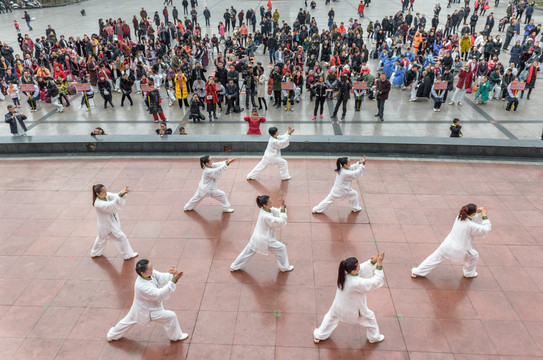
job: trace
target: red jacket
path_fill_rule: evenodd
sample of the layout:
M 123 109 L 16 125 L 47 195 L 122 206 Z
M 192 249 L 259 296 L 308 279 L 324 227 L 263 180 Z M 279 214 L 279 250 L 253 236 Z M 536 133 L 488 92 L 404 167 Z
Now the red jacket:
M 472 77 L 472 73 L 470 71 L 466 71 L 463 69 L 459 71 L 458 77 L 458 81 L 456 86 L 457 88 L 462 89 L 462 88 L 467 89 L 471 88 Z
M 214 103 L 212 104 L 218 103 L 218 98 L 215 84 L 211 85 L 210 84 L 206 84 L 205 87 L 206 93 L 205 100 L 204 98 L 205 103 L 210 103 L 208 104 Z
M 249 128 L 247 134 L 250 135 L 261 135 L 260 127 L 260 123 L 263 123 L 267 120 L 263 117 L 255 118 L 253 118 L 250 116 L 245 116 L 243 119 L 249 123 Z

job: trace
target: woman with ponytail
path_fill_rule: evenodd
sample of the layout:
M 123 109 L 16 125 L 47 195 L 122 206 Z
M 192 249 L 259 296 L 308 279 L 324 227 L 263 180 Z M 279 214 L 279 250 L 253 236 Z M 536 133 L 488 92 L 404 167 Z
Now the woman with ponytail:
M 93 205 L 96 209 L 97 215 L 98 234 L 94 243 L 91 253 L 92 258 L 97 257 L 102 255 L 108 240 L 112 242 L 124 259 L 128 260 L 138 256 L 138 252 L 134 252 L 126 236 L 121 229 L 120 220 L 118 212 L 125 203 L 125 195 L 130 191 L 127 185 L 123 190 L 117 194 L 107 192 L 106 187 L 100 183 L 92 186 L 93 198 Z
M 315 214 L 319 214 L 325 211 L 335 200 L 348 199 L 352 208 L 352 212 L 358 212 L 363 209 L 359 206 L 358 193 L 352 189 L 352 181 L 361 176 L 365 168 L 366 158 L 365 156 L 355 164 L 351 164 L 351 160 L 347 157 L 341 157 L 337 159 L 335 172 L 337 172 L 335 181 L 332 189 L 328 195 L 323 201 L 313 208 L 312 213 Z
M 481 236 L 485 237 L 491 230 L 491 224 L 487 216 L 488 209 L 486 205 L 478 208 L 475 204 L 470 203 L 464 206 L 460 209 L 459 214 L 455 220 L 452 230 L 436 251 L 426 258 L 418 267 L 412 268 L 412 278 L 427 276 L 439 263 L 446 259 L 458 263 L 463 263 L 463 276 L 466 278 L 473 278 L 477 277 L 476 267 L 478 258 L 478 252 L 473 247 L 473 236 Z
M 281 229 L 286 226 L 287 220 L 286 205 L 284 199 L 280 200 L 281 209 L 272 207 L 272 199 L 267 195 L 261 195 L 256 198 L 256 202 L 260 210 L 257 222 L 253 233 L 247 246 L 230 266 L 230 272 L 242 269 L 256 252 L 267 256 L 269 252 L 274 253 L 278 265 L 281 272 L 285 272 L 292 271 L 294 267 L 289 262 L 286 247 L 284 244 L 276 240 L 276 230 Z
M 209 196 L 221 202 L 224 213 L 230 213 L 234 212 L 230 205 L 226 195 L 223 191 L 217 189 L 216 181 L 218 177 L 225 173 L 229 165 L 237 159 L 232 158 L 222 162 L 214 163 L 210 156 L 207 155 L 200 158 L 200 165 L 203 170 L 202 177 L 196 192 L 185 206 L 183 211 L 192 211 L 205 197 Z
M 383 341 L 385 337 L 380 332 L 374 313 L 367 307 L 366 294 L 367 293 L 384 285 L 384 276 L 382 268 L 382 264 L 384 257 L 384 252 L 382 252 L 360 265 L 356 258 L 352 257 L 342 261 L 339 266 L 336 293 L 334 301 L 327 314 L 325 315 L 320 327 L 314 330 L 314 342 L 318 343 L 322 340 L 328 339 L 340 321 L 352 324 L 358 324 L 366 328 L 366 337 L 370 343 L 375 343 Z

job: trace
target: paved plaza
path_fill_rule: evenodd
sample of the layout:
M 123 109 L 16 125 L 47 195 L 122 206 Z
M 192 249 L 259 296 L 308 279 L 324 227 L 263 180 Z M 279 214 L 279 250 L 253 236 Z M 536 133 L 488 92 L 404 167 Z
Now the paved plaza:
M 409 93 L 397 88 L 393 89 L 386 104 L 384 124 L 374 119 L 377 108 L 375 101 L 364 101 L 360 112 L 354 112 L 354 99 L 349 100 L 346 120 L 336 125 L 330 119 L 335 102 L 327 101 L 323 119 L 311 120 L 314 103 L 309 101 L 309 94 L 303 94 L 301 103 L 296 104 L 294 113 L 273 108 L 263 113 L 269 125 L 295 125 L 299 134 L 348 135 L 425 136 L 448 137 L 451 120 L 456 117 L 462 120 L 464 138 L 527 139 L 540 139 L 543 121 L 540 112 L 540 84 L 538 80 L 531 100 L 521 99 L 519 109 L 516 113 L 505 112 L 505 102 L 495 100 L 483 105 L 474 105 L 473 94 L 469 95 L 463 106 L 444 105 L 439 113 L 432 112 L 433 100 L 421 99 L 414 103 L 409 102 Z M 95 126 L 101 126 L 109 134 L 154 134 L 157 127 L 139 95 L 134 95 L 135 105 L 120 107 L 120 94 L 113 93 L 114 109 L 103 110 L 103 101 L 97 94 L 96 99 L 97 108 L 88 113 L 79 108 L 80 98 L 77 94 L 72 106 L 57 114 L 53 105 L 43 103 L 43 109 L 31 114 L 27 105 L 23 104 L 23 111 L 31 121 L 29 135 L 87 135 Z M 48 24 L 53 25 L 58 35 L 73 36 L 89 35 L 98 31 L 98 18 L 130 19 L 144 7 L 150 16 L 163 8 L 162 1 L 124 0 L 115 1 L 103 0 L 88 0 L 79 5 L 45 9 L 31 10 L 31 15 L 36 18 L 31 25 L 36 29 L 29 34 L 34 38 L 43 35 Z M 248 127 L 242 118 L 249 113 L 225 115 L 221 112 L 217 121 L 197 124 L 185 123 L 188 119 L 188 112 L 175 106 L 168 108 L 166 103 L 163 110 L 175 135 L 179 126 L 185 126 L 187 134 L 245 134 Z M 198 10 L 200 18 L 205 5 L 211 10 L 211 27 L 202 27 L 203 32 L 209 34 L 218 33 L 216 26 L 226 8 L 233 4 L 238 10 L 250 8 L 257 9 L 262 5 L 266 6 L 267 1 L 214 1 L 200 0 Z M 328 10 L 334 6 L 336 22 L 347 21 L 352 17 L 356 18 L 357 1 L 342 0 L 324 6 L 324 0 L 317 0 L 318 6 L 312 13 L 320 29 L 326 27 Z M 392 15 L 401 9 L 399 0 L 374 0 L 365 12 L 366 17 L 362 22 L 364 33 L 369 21 L 381 20 L 385 15 Z M 18 18 L 23 34 L 28 33 L 26 25 L 20 18 L 21 12 L 16 10 L 11 14 L 0 14 L 0 40 L 7 43 L 20 53 L 12 21 Z M 303 1 L 275 0 L 271 3 L 279 12 L 282 19 L 292 24 Z M 436 0 L 416 0 L 414 8 L 430 20 Z M 441 2 L 440 25 L 444 25 L 447 15 L 460 8 L 460 4 L 453 4 L 451 9 L 446 9 L 446 1 Z M 490 11 L 494 11 L 496 23 L 505 15 L 505 4 L 495 8 L 492 0 Z M 267 54 L 255 57 L 265 66 L 269 65 Z M 0 126 L 0 136 L 9 136 L 9 126 Z M 534 15 L 536 23 L 543 22 L 543 14 L 537 10 Z M 377 60 L 371 60 L 369 64 L 374 74 L 377 66 Z M 500 58 L 505 65 L 509 60 L 509 54 L 502 54 Z M 182 12 L 181 0 L 175 0 L 174 4 Z M 482 29 L 484 21 L 482 16 L 477 25 Z M 79 13 L 83 7 L 88 15 L 84 17 Z M 165 90 L 160 89 L 165 103 Z M 208 73 L 215 69 L 211 64 Z M 242 94 L 242 108 L 245 99 Z
M 218 187 L 226 192 L 236 212 L 222 215 L 219 203 L 206 199 L 194 212 L 185 213 L 182 208 L 196 189 L 202 172 L 195 159 L 107 159 L 0 161 L 0 209 L 0 359 L 210 359 L 333 359 L 530 360 L 543 358 L 543 171 L 540 165 L 381 160 L 369 159 L 364 175 L 352 184 L 362 195 L 363 212 L 352 214 L 346 201 L 337 202 L 322 215 L 311 215 L 311 208 L 327 194 L 333 182 L 334 159 L 288 158 L 293 180 L 281 183 L 277 169 L 267 169 L 258 182 L 247 182 L 244 177 L 259 159 L 242 157 L 218 180 Z M 174 265 L 185 272 L 175 292 L 164 306 L 176 312 L 183 330 L 191 336 L 184 342 L 170 343 L 162 327 L 152 323 L 150 327 L 136 326 L 122 340 L 108 344 L 105 333 L 127 312 L 132 301 L 135 260 L 123 261 L 110 243 L 103 257 L 92 260 L 89 253 L 96 234 L 96 214 L 91 205 L 91 185 L 100 182 L 116 192 L 128 183 L 133 189 L 120 213 L 123 229 L 140 258 L 149 258 L 160 271 Z M 386 341 L 372 346 L 365 340 L 363 331 L 355 325 L 340 324 L 329 340 L 313 345 L 312 333 L 333 301 L 338 262 L 351 255 L 363 260 L 379 251 L 385 251 L 385 286 L 368 294 L 368 305 L 374 312 Z M 434 250 L 449 231 L 460 207 L 468 202 L 488 205 L 492 231 L 486 239 L 476 238 L 475 247 L 480 253 L 477 279 L 463 279 L 461 267 L 445 261 L 426 278 L 411 279 L 409 270 Z M 227 269 L 249 239 L 257 220 L 256 195 L 265 193 L 277 198 L 285 195 L 288 208 L 288 225 L 276 235 L 286 244 L 293 271 L 280 274 L 273 256 L 255 256 L 245 270 L 231 274 Z

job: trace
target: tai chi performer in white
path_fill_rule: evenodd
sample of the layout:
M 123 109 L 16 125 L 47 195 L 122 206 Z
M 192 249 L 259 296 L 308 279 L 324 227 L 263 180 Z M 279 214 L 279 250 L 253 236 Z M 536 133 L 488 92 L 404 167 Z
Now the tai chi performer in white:
M 221 202 L 223 208 L 223 212 L 228 213 L 235 212 L 231 207 L 230 209 L 230 204 L 225 193 L 217 188 L 216 181 L 221 175 L 225 173 L 229 165 L 235 161 L 234 158 L 214 164 L 212 159 L 208 154 L 200 158 L 200 165 L 203 170 L 202 177 L 196 192 L 186 205 L 185 204 L 184 211 L 192 211 L 207 195 Z
M 287 132 L 283 135 L 278 135 L 278 129 L 275 127 L 270 127 L 268 131 L 271 137 L 269 140 L 266 150 L 262 159 L 257 165 L 247 176 L 247 180 L 255 180 L 258 175 L 268 166 L 273 165 L 279 165 L 281 180 L 289 180 L 292 178 L 289 174 L 287 161 L 281 158 L 281 149 L 286 148 L 289 144 L 291 134 L 296 130 L 289 126 Z
M 282 243 L 276 240 L 275 229 L 280 229 L 286 226 L 287 222 L 286 206 L 283 198 L 281 201 L 281 209 L 272 207 L 272 201 L 268 195 L 261 195 L 256 198 L 257 205 L 260 209 L 259 216 L 253 233 L 248 244 L 238 257 L 230 266 L 230 271 L 233 272 L 242 268 L 256 252 L 267 256 L 269 251 L 275 255 L 280 271 L 285 272 L 293 270 L 294 266 L 289 264 L 286 246 Z
M 366 294 L 367 293 L 384 285 L 384 276 L 382 268 L 382 264 L 384 257 L 384 252 L 382 252 L 360 265 L 356 258 L 352 257 L 348 258 L 340 263 L 338 271 L 337 286 L 335 298 L 331 307 L 328 312 L 324 317 L 320 327 L 314 330 L 314 342 L 318 343 L 322 340 L 328 339 L 340 321 L 353 324 L 358 324 L 366 328 L 366 337 L 370 343 L 376 343 L 384 340 L 384 335 L 380 334 L 379 329 L 374 312 L 367 307 Z
M 169 268 L 169 273 L 162 273 L 154 270 L 152 264 L 146 259 L 141 259 L 136 265 L 136 271 L 138 275 L 134 287 L 134 300 L 129 312 L 116 326 L 110 329 L 107 335 L 107 341 L 118 340 L 126 334 L 131 327 L 137 323 L 146 326 L 152 321 L 160 322 L 163 325 L 170 340 L 173 341 L 183 340 L 188 338 L 188 334 L 181 331 L 176 314 L 172 311 L 164 309 L 162 301 L 167 299 L 176 289 L 176 284 L 183 274 L 174 267 Z
M 93 246 L 91 253 L 91 257 L 97 257 L 102 255 L 108 240 L 113 243 L 123 258 L 127 260 L 138 256 L 138 252 L 134 252 L 126 236 L 121 229 L 120 218 L 118 212 L 125 203 L 125 196 L 129 191 L 128 185 L 118 194 L 109 193 L 104 185 L 100 184 L 93 185 L 93 205 L 96 209 L 97 215 L 98 234 Z
M 365 156 L 361 160 L 351 165 L 351 160 L 347 157 L 341 157 L 337 159 L 335 172 L 337 172 L 335 181 L 332 189 L 327 197 L 320 203 L 312 209 L 312 213 L 323 213 L 335 200 L 348 199 L 352 208 L 352 212 L 358 212 L 363 209 L 359 206 L 358 194 L 359 193 L 352 189 L 352 181 L 361 176 L 365 168 L 366 159 Z
M 452 230 L 436 251 L 429 256 L 417 267 L 412 268 L 412 278 L 427 276 L 439 263 L 446 259 L 459 263 L 463 263 L 463 273 L 464 277 L 469 278 L 477 277 L 476 267 L 478 258 L 478 252 L 473 247 L 473 236 L 486 236 L 491 230 L 491 224 L 487 216 L 488 209 L 486 205 L 479 208 L 474 204 L 470 203 L 461 208 L 459 214 L 455 220 Z

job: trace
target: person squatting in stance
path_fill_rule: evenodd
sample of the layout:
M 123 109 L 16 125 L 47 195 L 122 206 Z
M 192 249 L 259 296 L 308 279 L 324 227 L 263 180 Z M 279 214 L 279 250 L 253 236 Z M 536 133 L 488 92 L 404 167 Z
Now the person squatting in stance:
M 168 273 L 164 273 L 154 270 L 153 265 L 146 259 L 142 259 L 137 262 L 135 270 L 138 275 L 134 287 L 134 298 L 133 303 L 128 314 L 107 333 L 107 340 L 111 342 L 119 339 L 125 335 L 133 325 L 138 324 L 148 326 L 151 321 L 155 321 L 163 325 L 168 337 L 172 341 L 185 340 L 190 335 L 182 332 L 175 312 L 164 309 L 163 301 L 168 299 L 172 293 L 176 290 L 176 285 L 179 279 L 183 276 L 183 272 L 179 271 L 173 266 L 169 269 Z
M 268 166 L 273 165 L 279 165 L 281 180 L 289 180 L 292 178 L 289 174 L 287 161 L 281 158 L 281 149 L 286 148 L 289 144 L 291 134 L 296 130 L 289 126 L 287 132 L 283 135 L 278 135 L 278 130 L 276 127 L 272 127 L 268 130 L 270 137 L 266 150 L 262 159 L 256 166 L 247 176 L 247 180 L 255 180 L 258 175 Z
M 285 272 L 292 271 L 295 267 L 289 264 L 286 246 L 276 239 L 276 230 L 281 229 L 287 225 L 287 218 L 286 205 L 284 199 L 280 200 L 281 205 L 280 209 L 272 207 L 272 199 L 267 195 L 261 195 L 256 198 L 256 202 L 260 210 L 257 222 L 253 233 L 248 244 L 236 259 L 230 266 L 230 271 L 233 272 L 243 268 L 256 252 L 267 256 L 270 251 L 275 255 L 280 271 Z
M 185 206 L 183 211 L 191 211 L 207 196 L 211 197 L 219 201 L 223 208 L 223 212 L 227 213 L 231 213 L 235 211 L 230 206 L 228 199 L 225 193 L 217 188 L 216 181 L 221 175 L 225 173 L 229 165 L 237 159 L 232 158 L 222 162 L 214 163 L 212 159 L 208 154 L 200 158 L 200 165 L 203 170 L 202 177 L 197 190 L 193 196 Z
M 352 165 L 351 160 L 347 157 L 341 157 L 336 160 L 336 178 L 332 189 L 325 199 L 312 209 L 312 213 L 318 214 L 323 212 L 336 200 L 348 199 L 352 208 L 352 212 L 358 212 L 363 209 L 359 206 L 358 194 L 359 193 L 352 189 L 352 181 L 361 176 L 365 168 L 366 159 L 365 156 L 360 160 Z
M 118 212 L 125 203 L 125 197 L 129 190 L 128 186 L 125 186 L 123 190 L 117 194 L 109 193 L 103 184 L 97 184 L 92 187 L 93 193 L 93 205 L 96 209 L 97 217 L 98 233 L 91 252 L 92 258 L 102 256 L 107 240 L 112 242 L 122 256 L 124 260 L 128 260 L 138 256 L 138 252 L 134 252 L 126 236 L 121 228 L 120 219 Z
M 477 208 L 475 204 L 470 203 L 461 208 L 459 214 L 455 220 L 452 230 L 436 251 L 429 256 L 417 267 L 412 268 L 412 278 L 427 276 L 439 263 L 446 259 L 458 263 L 463 263 L 463 276 L 467 278 L 472 278 L 477 277 L 476 267 L 478 258 L 478 252 L 473 247 L 473 236 L 481 236 L 485 237 L 491 230 L 491 223 L 487 216 L 488 208 L 485 206 Z
M 383 252 L 360 264 L 354 256 L 340 262 L 338 273 L 336 294 L 332 305 L 323 320 L 319 328 L 315 329 L 313 335 L 315 343 L 328 339 L 340 321 L 352 324 L 358 324 L 366 328 L 366 337 L 370 343 L 376 343 L 384 340 L 384 335 L 380 334 L 379 329 L 374 312 L 367 307 L 366 293 L 376 289 L 384 285 L 384 276 L 382 268 L 382 264 L 385 254 Z

